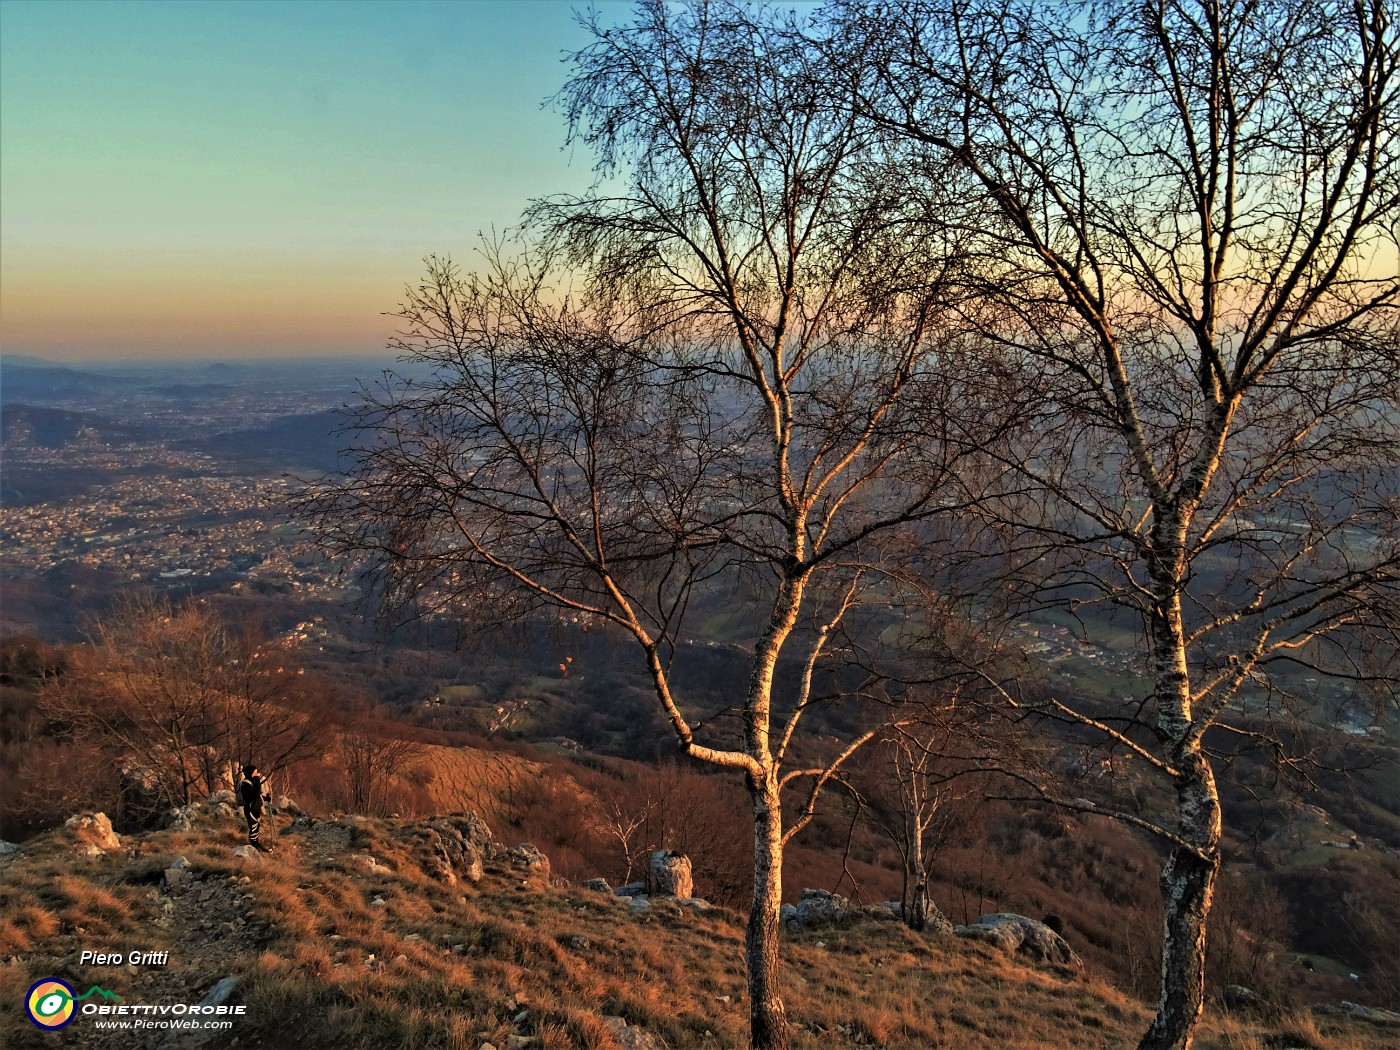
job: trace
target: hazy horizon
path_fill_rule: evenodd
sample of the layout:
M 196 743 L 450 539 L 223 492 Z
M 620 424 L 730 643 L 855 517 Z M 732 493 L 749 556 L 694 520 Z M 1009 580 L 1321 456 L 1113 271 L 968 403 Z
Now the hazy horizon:
M 566 3 L 85 3 L 0 0 L 0 185 L 0 341 L 7 356 L 32 355 L 60 363 L 199 361 L 383 355 L 404 286 L 417 279 L 430 252 L 466 259 L 484 232 L 511 226 L 530 197 L 587 189 L 593 159 L 564 150 L 565 121 L 542 102 L 565 81 L 563 53 L 588 43 Z

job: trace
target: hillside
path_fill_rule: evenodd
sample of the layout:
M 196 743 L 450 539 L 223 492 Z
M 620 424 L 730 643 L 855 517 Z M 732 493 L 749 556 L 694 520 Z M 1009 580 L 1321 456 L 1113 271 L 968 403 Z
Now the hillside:
M 158 429 L 148 425 L 118 423 L 91 412 L 80 412 L 16 403 L 0 404 L 0 431 L 7 446 L 36 446 L 55 450 L 80 441 L 116 442 L 149 441 L 159 434 Z
M 129 1004 L 197 1003 L 225 980 L 226 1006 L 246 1008 L 227 1031 L 208 1033 L 98 1030 L 94 1016 L 78 1014 L 62 1044 L 108 1050 L 131 1047 L 478 1048 L 738 1047 L 746 1038 L 741 915 L 655 899 L 649 907 L 550 878 L 537 854 L 490 844 L 485 826 L 471 816 L 421 821 L 277 814 L 268 821 L 273 855 L 240 857 L 240 827 L 231 809 L 214 801 L 186 809 L 182 828 L 109 839 L 101 828 L 65 827 L 30 840 L 0 860 L 0 1040 L 15 1049 L 53 1045 L 53 1038 L 28 1022 L 21 1006 L 32 983 L 51 976 L 68 982 L 80 997 L 95 984 Z M 949 936 L 927 938 L 863 911 L 837 925 L 785 938 L 787 1001 L 798 1047 L 876 1046 L 1072 1050 L 1131 1046 L 1148 1016 L 1143 1006 L 1069 969 L 1025 964 L 987 945 Z M 1362 1050 L 1390 1045 L 1395 1032 L 1354 1018 L 1319 1015 L 1264 1017 L 1211 1013 L 1197 1046 L 1222 1050 L 1288 1046 Z M 168 953 L 163 965 L 92 965 L 83 953 Z M 476 847 L 484 861 L 478 882 L 472 870 Z
M 342 433 L 348 417 L 340 410 L 333 409 L 281 416 L 254 427 L 222 431 L 210 436 L 178 442 L 178 446 L 206 453 L 225 461 L 234 460 L 246 464 L 271 464 L 323 471 L 336 469 L 343 450 L 354 443 L 352 437 Z

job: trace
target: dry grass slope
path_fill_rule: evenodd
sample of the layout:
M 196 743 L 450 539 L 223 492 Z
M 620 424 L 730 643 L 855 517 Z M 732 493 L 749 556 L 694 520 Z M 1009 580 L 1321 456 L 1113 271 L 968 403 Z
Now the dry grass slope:
M 199 1046 L 323 1050 L 394 1047 L 410 1050 L 472 1050 L 522 1035 L 544 1050 L 611 1050 L 618 1045 L 603 1017 L 619 1015 L 670 1047 L 743 1047 L 747 1024 L 742 957 L 743 918 L 723 910 L 701 912 L 658 904 L 638 916 L 625 901 L 577 888 L 525 879 L 505 863 L 489 863 L 482 883 L 448 885 L 427 876 L 400 821 L 356 818 L 298 823 L 273 818 L 277 855 L 250 863 L 231 854 L 240 834 L 233 821 L 205 814 L 190 832 L 165 831 L 128 839 L 127 854 L 77 860 L 61 832 L 36 838 L 0 874 L 0 1044 L 16 1049 L 56 1044 L 24 1019 L 20 1000 L 33 980 L 55 975 L 83 988 L 98 982 L 136 1003 L 195 1000 L 228 974 L 244 978 L 236 999 L 248 1005 L 246 1020 Z M 1109 987 L 1063 972 L 1025 967 L 984 946 L 951 939 L 928 940 L 888 921 L 858 920 L 847 926 L 792 938 L 785 944 L 788 1005 L 797 1047 L 944 1047 L 950 1050 L 1093 1050 L 1131 1046 L 1146 1023 L 1147 1010 Z M 1197 1044 L 1205 1050 L 1259 1050 L 1286 1045 L 1331 1050 L 1381 1050 L 1386 1034 L 1360 1025 L 1326 1028 L 1309 1016 L 1263 1020 L 1211 1015 Z M 162 970 L 79 966 L 79 951 L 169 950 L 170 964 Z M 62 1045 L 112 1049 L 161 1045 L 156 1038 L 98 1032 L 82 1017 L 63 1034 Z M 162 871 L 180 854 L 191 862 L 192 881 L 174 893 L 161 886 Z

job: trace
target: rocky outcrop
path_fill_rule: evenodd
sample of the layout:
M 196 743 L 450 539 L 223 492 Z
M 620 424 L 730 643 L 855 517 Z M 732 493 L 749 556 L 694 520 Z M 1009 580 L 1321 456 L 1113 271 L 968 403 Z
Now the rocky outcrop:
M 624 1017 L 613 1015 L 605 1015 L 602 1019 L 609 1029 L 616 1044 L 623 1050 L 662 1050 L 661 1044 L 651 1035 L 640 1027 L 628 1024 Z
M 173 891 L 187 884 L 192 874 L 190 863 L 187 857 L 182 855 L 175 858 L 163 873 L 163 885 L 168 891 Z
M 650 893 L 654 896 L 689 898 L 693 895 L 692 865 L 688 857 L 682 854 L 666 850 L 657 850 L 650 855 Z
M 65 821 L 64 827 L 72 834 L 76 852 L 84 856 L 96 857 L 122 848 L 121 837 L 113 830 L 110 820 L 104 812 L 77 814 Z
M 1400 1012 L 1366 1006 L 1348 1001 L 1342 1001 L 1339 1005 L 1327 1004 L 1315 1008 L 1319 1013 L 1352 1017 L 1381 1027 L 1400 1028 Z
M 592 878 L 587 880 L 583 883 L 583 887 L 592 891 L 612 895 L 614 891 L 605 878 Z
M 462 879 L 475 883 L 480 881 L 484 872 L 483 862 L 498 848 L 486 823 L 471 812 L 429 819 L 406 828 L 409 836 L 416 844 L 424 870 L 438 880 L 451 885 Z
M 1226 985 L 1222 998 L 1224 1005 L 1231 1010 L 1242 1011 L 1259 1009 L 1262 1004 L 1259 995 L 1248 987 L 1236 984 Z
M 522 843 L 510 849 L 507 854 L 507 858 L 513 868 L 526 877 L 548 880 L 551 870 L 549 859 L 533 844 Z
M 975 925 L 955 926 L 953 931 L 958 935 L 990 943 L 1010 954 L 1026 955 L 1035 960 L 1079 969 L 1083 966 L 1082 961 L 1062 937 L 1043 923 L 1020 915 L 1009 913 L 983 915 Z
M 194 830 L 197 818 L 202 814 L 208 814 L 225 821 L 238 815 L 235 805 L 235 797 L 233 791 L 221 790 L 212 793 L 203 801 L 195 801 L 168 810 L 165 815 L 164 826 L 172 830 L 186 832 Z
M 273 799 L 271 805 L 274 812 L 283 813 L 293 816 L 302 816 L 304 812 L 294 801 L 284 794 L 280 794 Z
M 804 888 L 797 905 L 786 904 L 782 906 L 781 917 L 787 929 L 794 933 L 835 925 L 845 919 L 850 907 L 850 901 L 843 896 L 821 889 Z

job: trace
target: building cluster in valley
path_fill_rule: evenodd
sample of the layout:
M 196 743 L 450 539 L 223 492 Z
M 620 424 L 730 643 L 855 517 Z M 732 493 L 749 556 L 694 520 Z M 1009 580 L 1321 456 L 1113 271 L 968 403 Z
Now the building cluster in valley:
M 170 448 L 162 444 L 109 445 L 85 440 L 57 449 L 22 447 L 5 449 L 7 471 L 91 470 L 92 476 L 109 478 L 77 495 L 35 503 L 0 507 L 0 542 L 5 552 L 5 575 L 35 575 L 69 565 L 106 570 L 127 581 L 152 584 L 191 577 L 213 578 L 231 586 L 251 582 L 316 594 L 330 587 L 330 569 L 308 540 L 289 523 L 280 507 L 293 482 L 276 474 L 244 474 L 209 455 Z

